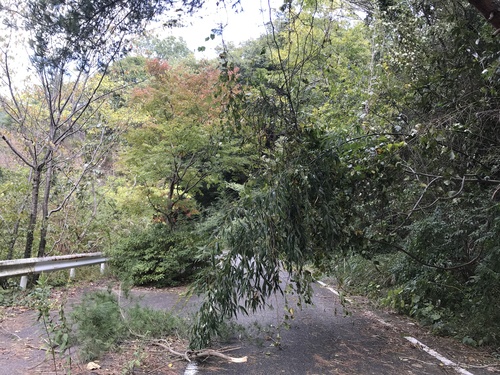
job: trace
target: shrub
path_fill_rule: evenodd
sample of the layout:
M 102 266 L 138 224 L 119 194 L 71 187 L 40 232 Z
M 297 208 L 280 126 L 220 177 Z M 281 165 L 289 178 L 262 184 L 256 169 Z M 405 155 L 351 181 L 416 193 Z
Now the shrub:
M 157 338 L 173 335 L 185 337 L 187 334 L 187 329 L 186 322 L 179 317 L 174 315 L 168 311 L 156 310 L 149 308 L 140 307 L 139 305 L 136 305 L 127 311 L 127 316 L 128 326 L 131 332 L 138 335 Z
M 463 208 L 449 205 L 411 223 L 406 239 L 406 250 L 422 262 L 419 262 L 401 253 L 390 253 L 383 255 L 375 255 L 369 261 L 355 255 L 338 264 L 335 270 L 338 279 L 342 286 L 349 287 L 351 291 L 364 293 L 401 313 L 407 314 L 414 317 L 431 328 L 435 333 L 454 336 L 471 345 L 496 344 L 500 341 L 500 261 L 500 246 L 498 240 L 500 232 L 500 221 L 497 208 L 489 209 L 480 206 Z
M 204 265 L 197 258 L 197 236 L 194 232 L 186 230 L 171 230 L 166 225 L 159 223 L 151 226 L 142 231 L 137 231 L 117 244 L 112 251 L 112 265 L 122 279 L 129 279 L 136 285 L 154 285 L 160 287 L 177 285 L 189 281 Z

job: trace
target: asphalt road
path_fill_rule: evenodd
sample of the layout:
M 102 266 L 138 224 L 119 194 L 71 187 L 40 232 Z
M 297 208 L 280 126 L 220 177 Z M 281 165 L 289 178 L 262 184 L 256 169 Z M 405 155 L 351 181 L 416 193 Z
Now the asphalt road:
M 424 328 L 409 319 L 373 308 L 364 298 L 350 297 L 352 303 L 347 305 L 347 313 L 340 304 L 338 297 L 327 288 L 314 284 L 314 306 L 308 306 L 301 310 L 295 308 L 293 298 L 289 296 L 288 307 L 294 307 L 293 318 L 286 327 L 283 323 L 285 304 L 283 296 L 277 295 L 269 301 L 274 307 L 250 316 L 241 316 L 234 322 L 236 327 L 225 341 L 218 343 L 219 349 L 238 348 L 225 354 L 235 357 L 249 357 L 246 363 L 231 363 L 214 357 L 186 366 L 176 361 L 176 370 L 179 375 L 238 374 L 259 375 L 292 374 L 309 375 L 332 374 L 353 375 L 384 374 L 411 374 L 420 375 L 437 374 L 488 375 L 500 372 L 500 361 L 486 349 L 477 349 L 466 346 L 452 339 L 433 336 Z M 36 322 L 36 312 L 20 308 L 7 311 L 2 318 L 0 326 L 0 375 L 52 373 L 42 371 L 42 366 L 46 353 L 39 349 L 43 330 Z M 185 317 L 191 316 L 200 302 L 195 298 L 186 301 L 182 288 L 158 289 L 139 288 L 131 291 L 141 305 L 157 309 L 169 309 Z M 444 363 L 407 340 L 408 336 L 417 339 L 460 367 Z M 78 372 L 78 374 L 121 374 L 103 369 L 95 372 Z M 165 369 L 146 373 L 153 375 L 174 374 L 173 370 Z M 83 291 L 78 290 L 68 296 L 73 301 L 79 301 Z M 113 363 L 119 368 L 121 364 L 112 359 Z
M 293 374 L 308 375 L 333 374 L 357 375 L 378 374 L 413 374 L 417 375 L 440 374 L 486 375 L 500 372 L 500 362 L 486 352 L 463 345 L 452 339 L 435 337 L 426 330 L 407 318 L 374 309 L 365 299 L 352 297 L 346 311 L 339 302 L 339 298 L 327 288 L 314 284 L 314 305 L 297 310 L 292 296 L 288 296 L 288 307 L 294 307 L 294 318 L 287 321 L 288 326 L 284 326 L 285 299 L 280 294 L 271 299 L 272 308 L 261 311 L 254 315 L 238 317 L 233 335 L 219 345 L 221 349 L 238 348 L 225 354 L 235 357 L 249 357 L 246 363 L 231 363 L 214 357 L 191 365 L 181 374 L 185 375 L 206 374 L 235 375 Z M 158 296 L 158 291 L 143 292 L 142 304 L 155 308 L 171 307 L 174 300 Z M 430 347 L 457 366 L 447 365 L 404 337 L 413 337 Z M 178 297 L 174 305 L 181 314 L 190 314 L 197 306 L 196 300 L 181 302 Z

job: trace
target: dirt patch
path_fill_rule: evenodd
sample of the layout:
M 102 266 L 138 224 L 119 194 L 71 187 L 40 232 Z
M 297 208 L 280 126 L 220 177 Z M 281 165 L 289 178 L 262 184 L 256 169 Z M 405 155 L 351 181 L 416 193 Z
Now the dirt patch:
M 23 374 L 31 374 L 35 373 L 33 370 L 36 366 L 44 361 L 45 355 L 44 351 L 39 349 L 43 343 L 40 337 L 40 328 L 36 322 L 37 314 L 33 311 L 20 307 L 2 308 L 0 314 L 2 318 L 0 325 L 0 374 L 10 374 L 14 375 Z
M 185 367 L 185 363 L 177 357 L 171 355 L 163 349 L 150 343 L 145 343 L 141 341 L 129 341 L 121 345 L 118 351 L 106 354 L 102 360 L 97 362 L 101 367 L 99 374 L 103 373 L 111 375 L 121 375 L 125 374 L 144 375 L 148 374 L 163 375 L 173 375 L 182 373 Z M 186 345 L 186 343 L 179 342 L 178 345 Z

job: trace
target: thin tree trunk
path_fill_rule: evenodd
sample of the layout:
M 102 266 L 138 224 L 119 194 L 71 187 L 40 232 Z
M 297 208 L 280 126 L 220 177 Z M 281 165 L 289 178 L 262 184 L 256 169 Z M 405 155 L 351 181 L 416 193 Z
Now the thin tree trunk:
M 32 250 L 34 241 L 34 233 L 37 220 L 39 195 L 40 186 L 42 171 L 42 166 L 40 165 L 34 170 L 32 186 L 32 198 L 30 212 L 29 220 L 27 229 L 26 242 L 24 254 L 24 258 L 30 258 L 32 254 Z
M 19 219 L 15 222 L 12 235 L 12 239 L 11 239 L 9 244 L 7 256 L 6 260 L 10 260 L 14 258 L 13 257 L 15 245 L 17 241 L 17 237 L 20 223 L 20 219 Z
M 12 239 L 10 240 L 7 257 L 7 261 L 13 259 L 14 251 L 18 236 L 21 218 L 17 219 L 14 225 L 12 232 Z M 24 209 L 24 204 L 23 206 L 23 211 Z
M 52 160 L 49 160 L 45 180 L 45 186 L 43 199 L 42 204 L 42 220 L 41 225 L 39 247 L 37 256 L 41 257 L 45 256 L 49 218 L 49 212 L 48 208 L 50 199 L 50 194 L 52 179 L 53 169 L 52 164 Z
M 15 223 L 11 235 L 12 237 L 9 244 L 8 252 L 7 256 L 7 260 L 9 260 L 13 259 L 15 246 L 17 242 L 21 220 L 22 214 L 26 207 L 27 202 L 29 198 L 29 196 L 27 196 L 23 201 L 21 206 L 18 211 L 18 218 Z M 31 179 L 31 175 L 30 173 L 30 177 Z

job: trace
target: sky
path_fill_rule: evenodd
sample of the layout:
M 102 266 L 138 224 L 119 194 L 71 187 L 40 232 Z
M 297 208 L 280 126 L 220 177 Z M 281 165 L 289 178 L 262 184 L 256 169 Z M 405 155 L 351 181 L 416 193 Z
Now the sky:
M 181 19 L 185 27 L 168 28 L 161 26 L 160 22 L 150 30 L 160 37 L 172 35 L 183 38 L 196 57 L 209 59 L 217 57 L 216 47 L 222 45 L 222 37 L 226 43 L 231 42 L 237 45 L 245 41 L 257 38 L 265 32 L 265 23 L 269 22 L 269 10 L 277 8 L 282 5 L 284 0 L 241 0 L 241 6 L 233 10 L 230 5 L 236 0 L 225 0 L 229 5 L 225 8 L 221 6 L 217 7 L 216 0 L 206 0 L 203 8 L 191 17 L 185 17 Z M 24 87 L 24 80 L 27 76 L 29 63 L 27 57 L 28 52 L 23 48 L 18 48 L 16 52 L 16 83 Z M 214 40 L 204 40 L 212 34 L 212 29 L 218 28 L 221 23 L 224 27 L 223 36 L 216 36 Z M 206 47 L 204 52 L 197 51 L 200 46 Z M 0 83 L 0 93 L 5 89 Z
M 174 36 L 181 37 L 185 40 L 188 46 L 195 54 L 197 58 L 211 58 L 216 57 L 216 53 L 215 48 L 222 44 L 222 37 L 226 43 L 231 42 L 237 45 L 243 42 L 251 39 L 255 39 L 265 32 L 265 23 L 269 21 L 269 8 L 275 9 L 283 4 L 283 0 L 241 0 L 241 7 L 237 7 L 236 10 L 232 9 L 229 4 L 226 8 L 215 6 L 216 0 L 208 0 L 205 4 L 202 10 L 198 11 L 195 16 L 181 19 L 186 25 L 185 27 L 171 28 L 166 29 L 162 27 L 158 27 L 153 31 L 160 36 L 166 36 L 170 35 Z M 222 24 L 224 28 L 222 36 L 216 36 L 214 40 L 205 41 L 205 38 L 209 37 L 212 29 L 217 28 Z M 197 48 L 203 46 L 205 47 L 205 51 L 201 52 Z

